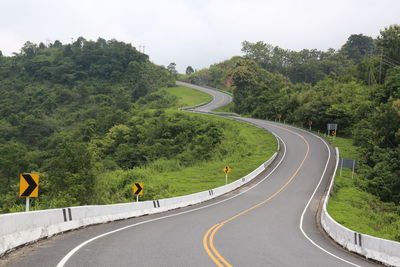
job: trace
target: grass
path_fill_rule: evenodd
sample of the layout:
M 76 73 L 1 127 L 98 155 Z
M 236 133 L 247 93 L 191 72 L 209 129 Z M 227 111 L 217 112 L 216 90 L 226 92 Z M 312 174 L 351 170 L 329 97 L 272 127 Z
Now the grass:
M 104 200 L 108 200 L 112 199 L 114 203 L 128 201 L 125 198 L 130 195 L 131 188 L 131 184 L 135 182 L 144 182 L 145 186 L 144 193 L 145 191 L 144 199 L 156 199 L 184 195 L 211 189 L 225 184 L 225 175 L 222 170 L 227 165 L 233 169 L 229 175 L 229 182 L 239 179 L 252 171 L 272 156 L 276 149 L 277 144 L 275 138 L 270 134 L 259 128 L 240 122 L 212 116 L 209 116 L 208 120 L 214 120 L 220 122 L 224 127 L 225 139 L 222 144 L 226 152 L 222 155 L 218 155 L 212 160 L 207 162 L 203 162 L 190 167 L 184 167 L 180 166 L 178 161 L 161 159 L 151 163 L 145 167 L 132 169 L 127 171 L 119 170 L 106 173 L 102 176 L 98 186 Z M 207 115 L 187 113 L 194 118 Z
M 203 92 L 186 87 L 182 86 L 178 86 L 178 87 L 167 88 L 163 89 L 165 90 L 170 94 L 177 97 L 178 99 L 178 107 L 191 106 L 192 106 L 208 102 L 212 100 L 212 96 Z
M 231 103 L 225 106 L 219 108 L 213 111 L 220 112 L 233 112 L 233 107 L 234 105 L 232 101 Z
M 343 169 L 341 177 L 339 169 L 336 176 L 333 191 L 328 204 L 328 212 L 337 222 L 355 231 L 374 236 L 391 240 L 400 241 L 400 207 L 396 206 L 392 203 L 387 203 L 383 202 L 377 197 L 363 190 L 357 185 L 363 182 L 361 177 L 356 173 L 354 179 L 352 179 L 351 169 Z M 353 141 L 349 138 L 344 138 L 336 137 L 334 142 L 330 143 L 339 148 L 341 158 L 360 159 L 360 154 L 356 146 L 352 145 Z
M 188 167 L 181 166 L 177 160 L 172 160 L 161 159 L 151 163 L 144 167 L 108 172 L 101 176 L 97 185 L 97 197 L 103 203 L 115 203 L 131 201 L 132 182 L 144 182 L 143 200 L 157 199 L 184 195 L 211 189 L 225 184 L 225 175 L 222 170 L 226 165 L 232 168 L 229 178 L 229 183 L 246 175 L 258 167 L 275 153 L 277 146 L 276 139 L 269 133 L 257 127 L 241 122 L 204 114 L 186 113 L 195 120 L 201 116 L 214 121 L 223 127 L 224 137 L 222 144 L 223 149 L 211 160 Z M 202 93 L 198 94 L 196 90 L 182 86 L 174 88 L 167 88 L 167 92 L 179 97 L 181 105 L 195 105 L 210 100 L 210 96 L 206 99 Z M 167 110 L 167 112 L 182 112 L 175 110 Z

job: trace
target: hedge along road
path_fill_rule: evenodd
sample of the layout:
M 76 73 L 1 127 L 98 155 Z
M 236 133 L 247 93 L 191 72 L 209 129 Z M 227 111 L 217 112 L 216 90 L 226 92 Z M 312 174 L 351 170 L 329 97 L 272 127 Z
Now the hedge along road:
M 237 118 L 275 133 L 281 141 L 281 152 L 273 165 L 250 184 L 216 199 L 197 205 L 159 214 L 94 226 L 68 233 L 41 243 L 25 257 L 14 260 L 11 266 L 129 266 L 135 265 L 150 266 L 372 266 L 375 265 L 346 252 L 324 237 L 317 228 L 316 219 L 317 208 L 334 166 L 334 152 L 322 139 L 302 130 L 265 121 L 245 118 Z M 221 92 L 211 90 L 214 98 L 212 102 L 207 105 L 209 110 L 217 108 L 230 97 Z M 210 89 L 184 84 L 207 93 Z M 202 106 L 200 111 L 204 111 L 206 106 Z

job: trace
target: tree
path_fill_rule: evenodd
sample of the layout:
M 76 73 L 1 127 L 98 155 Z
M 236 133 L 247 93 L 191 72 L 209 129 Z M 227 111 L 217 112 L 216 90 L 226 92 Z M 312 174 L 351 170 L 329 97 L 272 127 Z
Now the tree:
M 38 49 L 37 45 L 29 41 L 27 41 L 21 49 L 21 54 L 27 57 L 28 58 L 33 58 L 36 54 Z
M 42 50 L 47 48 L 45 44 L 42 42 L 40 42 L 38 47 L 41 51 Z
M 186 69 L 186 74 L 189 75 L 193 73 L 194 71 L 194 69 L 190 66 L 189 65 Z
M 247 42 L 249 41 L 245 41 L 243 42 L 242 43 L 242 47 L 241 51 L 246 55 L 243 56 L 247 59 L 251 59 L 258 63 L 261 67 L 266 68 L 270 67 L 271 58 L 273 55 L 273 46 L 269 44 L 265 43 L 261 41 L 255 43 Z
M 176 64 L 177 63 L 171 62 L 167 67 L 167 69 L 171 74 L 175 76 L 177 75 Z
M 249 112 L 251 105 L 251 101 L 250 97 L 252 93 L 251 91 L 256 87 L 257 83 L 257 77 L 258 79 L 257 71 L 259 68 L 256 62 L 252 60 L 246 60 L 242 60 L 237 62 L 236 66 L 232 72 L 232 78 L 235 88 L 233 93 L 234 97 L 235 111 L 242 113 L 243 112 Z
M 28 165 L 26 158 L 27 148 L 23 145 L 19 143 L 14 142 L 10 142 L 0 146 L 0 179 L 6 181 L 2 181 L 3 185 L 0 190 L 2 193 L 8 190 L 12 180 L 15 182 L 17 179 L 19 173 L 30 171 L 26 169 Z
M 86 41 L 86 39 L 82 37 L 78 37 L 78 39 L 74 42 L 72 43 L 73 47 L 81 49 Z
M 55 48 L 61 48 L 62 47 L 62 43 L 58 40 L 55 40 L 53 44 L 51 45 L 50 46 L 50 47 Z
M 61 192 L 67 193 L 72 198 L 77 200 L 76 204 L 88 204 L 90 199 L 91 199 L 94 187 L 95 177 L 93 162 L 93 157 L 85 144 L 69 141 L 65 141 L 59 145 L 54 156 L 50 161 L 48 168 L 48 172 L 51 190 L 55 196 Z
M 385 29 L 380 31 L 380 35 L 377 40 L 377 44 L 382 50 L 383 54 L 387 57 L 388 57 L 387 60 L 394 60 L 394 63 L 396 63 L 400 64 L 400 24 L 395 24 L 397 25 L 392 25 Z
M 356 62 L 360 62 L 363 59 L 367 57 L 372 55 L 373 51 L 374 51 L 375 45 L 373 38 L 366 36 L 362 34 L 351 34 L 346 43 L 342 46 L 341 51 L 346 57 L 355 60 Z

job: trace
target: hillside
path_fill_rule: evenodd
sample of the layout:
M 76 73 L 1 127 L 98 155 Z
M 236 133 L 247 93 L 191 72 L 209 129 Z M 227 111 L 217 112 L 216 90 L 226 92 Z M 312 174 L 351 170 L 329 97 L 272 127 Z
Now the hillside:
M 231 179 L 237 179 L 251 171 L 272 155 L 276 146 L 274 138 L 260 129 L 237 122 L 226 122 L 221 119 L 175 111 L 178 106 L 197 104 L 211 99 L 209 95 L 184 87 L 175 87 L 174 74 L 165 69 L 150 62 L 147 56 L 128 44 L 114 40 L 107 41 L 100 38 L 95 42 L 79 38 L 76 42 L 64 45 L 57 41 L 50 45 L 26 43 L 19 54 L 9 57 L 0 57 L 0 178 L 2 182 L 0 189 L 0 213 L 24 211 L 24 200 L 18 197 L 19 174 L 25 172 L 40 172 L 40 189 L 39 198 L 31 200 L 31 209 L 55 208 L 78 205 L 119 203 L 132 201 L 132 182 L 146 182 L 146 192 L 142 199 L 149 199 L 181 195 L 208 189 L 225 183 L 220 169 L 229 163 L 234 169 Z M 249 146 L 254 148 L 251 154 L 245 150 Z
M 118 125 L 129 121 L 133 115 L 143 116 L 138 100 L 164 86 L 173 85 L 175 80 L 167 70 L 150 62 L 147 55 L 141 53 L 129 44 L 113 40 L 106 40 L 99 38 L 96 42 L 86 40 L 81 37 L 75 43 L 63 45 L 58 40 L 46 47 L 42 42 L 38 45 L 28 42 L 21 48 L 21 52 L 11 57 L 0 57 L 0 144 L 0 178 L 3 182 L 0 191 L 0 213 L 12 210 L 19 202 L 17 191 L 18 174 L 22 172 L 42 172 L 41 194 L 49 207 L 67 203 L 84 204 L 91 203 L 91 194 L 96 177 L 101 170 L 126 167 L 127 151 L 114 150 L 109 143 L 110 136 L 121 130 Z M 140 158 L 129 156 L 132 165 L 147 161 L 142 154 Z M 108 159 L 118 152 L 119 158 Z
M 355 181 L 347 184 L 354 187 L 354 192 L 361 191 L 372 196 L 368 198 L 383 202 L 380 209 L 378 204 L 377 213 L 386 211 L 393 212 L 393 216 L 389 215 L 391 222 L 400 221 L 396 213 L 400 204 L 400 53 L 400 25 L 392 25 L 382 30 L 376 39 L 360 34 L 353 34 L 339 50 L 320 51 L 316 49 L 304 49 L 300 51 L 292 51 L 268 44 L 261 41 L 253 43 L 246 41 L 242 43 L 243 57 L 235 57 L 184 77 L 188 81 L 212 86 L 227 87 L 234 94 L 234 104 L 231 111 L 263 119 L 276 120 L 306 128 L 311 127 L 315 131 L 326 133 L 328 123 L 338 123 L 337 137 L 351 137 L 358 151 L 356 160 L 360 162 Z M 340 221 L 351 227 L 351 223 L 342 219 L 352 217 L 343 210 Z M 334 198 L 342 199 L 339 186 Z M 351 201 L 345 200 L 345 206 Z M 396 207 L 388 209 L 388 205 Z M 399 238 L 395 234 L 392 239 Z M 342 192 L 349 192 L 346 188 Z

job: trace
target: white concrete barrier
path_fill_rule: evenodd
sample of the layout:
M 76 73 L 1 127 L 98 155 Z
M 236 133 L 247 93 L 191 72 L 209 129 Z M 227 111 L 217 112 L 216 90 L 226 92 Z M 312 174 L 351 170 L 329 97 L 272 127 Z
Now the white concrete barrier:
M 162 212 L 187 206 L 203 202 L 217 197 L 233 190 L 249 182 L 255 178 L 271 164 L 278 154 L 276 152 L 269 160 L 244 177 L 229 184 L 205 191 L 188 195 L 164 199 L 148 201 L 106 205 L 101 205 L 81 206 L 65 208 L 5 214 L 0 215 L 0 256 L 22 245 L 55 235 L 66 231 L 90 225 L 102 223 Z
M 329 236 L 339 244 L 350 251 L 357 253 L 367 258 L 372 259 L 391 266 L 400 266 L 400 242 L 391 241 L 356 232 L 341 225 L 332 218 L 327 211 L 327 206 L 330 193 L 331 192 L 339 162 L 339 151 L 336 147 L 336 164 L 334 173 L 329 188 L 325 197 L 321 214 L 321 224 Z

